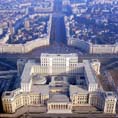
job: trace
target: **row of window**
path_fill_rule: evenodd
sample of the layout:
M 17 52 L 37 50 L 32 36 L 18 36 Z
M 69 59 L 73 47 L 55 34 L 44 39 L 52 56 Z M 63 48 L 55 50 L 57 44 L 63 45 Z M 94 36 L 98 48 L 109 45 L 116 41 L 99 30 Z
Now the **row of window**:
M 113 109 L 107 109 L 106 112 L 108 113 L 112 113 L 113 111 Z
M 6 112 L 12 112 L 12 108 L 11 104 L 6 104 L 4 105 Z

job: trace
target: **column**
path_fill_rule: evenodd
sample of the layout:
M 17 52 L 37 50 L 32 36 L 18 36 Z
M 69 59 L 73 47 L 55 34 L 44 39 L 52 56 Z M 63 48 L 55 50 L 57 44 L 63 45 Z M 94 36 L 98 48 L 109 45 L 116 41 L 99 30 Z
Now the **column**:
M 61 109 L 63 109 L 63 105 L 61 103 Z

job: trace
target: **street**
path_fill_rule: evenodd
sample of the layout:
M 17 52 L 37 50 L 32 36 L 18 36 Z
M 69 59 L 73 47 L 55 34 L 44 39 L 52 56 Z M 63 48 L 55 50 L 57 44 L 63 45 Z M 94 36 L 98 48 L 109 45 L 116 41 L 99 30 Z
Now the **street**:
M 94 114 L 90 113 L 84 114 L 74 114 L 76 113 L 70 114 L 39 114 L 33 113 L 35 114 L 31 113 L 33 114 L 27 114 L 29 115 L 25 116 L 25 118 L 93 118 L 91 117 L 96 118 L 116 118 L 116 115 L 102 114 Z M 19 118 L 23 118 L 24 117 L 19 117 Z

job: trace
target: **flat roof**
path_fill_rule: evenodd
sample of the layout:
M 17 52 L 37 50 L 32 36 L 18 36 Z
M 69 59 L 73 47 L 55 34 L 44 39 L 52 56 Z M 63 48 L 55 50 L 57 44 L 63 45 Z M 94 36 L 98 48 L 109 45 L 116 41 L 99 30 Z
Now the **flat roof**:
M 30 92 L 37 93 L 41 93 L 43 95 L 49 95 L 49 85 L 34 85 L 32 84 Z
M 60 57 L 58 56 L 63 57 L 72 57 L 73 56 L 77 57 L 79 56 L 75 53 L 65 54 L 53 54 L 47 53 L 43 53 L 42 52 L 41 57 L 53 57 L 51 58 L 56 57 Z
M 81 86 L 75 85 L 70 85 L 69 89 L 70 93 L 70 96 L 73 96 L 75 94 L 88 94 L 88 91 L 86 89 L 79 87 Z
M 23 72 L 21 76 L 21 83 L 29 83 L 31 79 L 31 77 L 30 73 L 33 65 L 35 65 L 34 61 L 33 60 L 29 60 L 25 65 Z
M 117 98 L 117 94 L 115 92 L 109 91 L 111 92 L 106 92 L 106 97 L 111 99 L 111 98 L 115 99 L 113 98 Z
M 69 102 L 69 98 L 65 95 L 61 94 L 55 94 L 57 95 L 53 95 L 48 101 L 49 103 L 53 102 L 51 103 L 56 102 Z
M 97 79 L 95 73 L 94 73 L 89 61 L 90 60 L 83 60 L 85 71 L 89 84 L 97 84 Z

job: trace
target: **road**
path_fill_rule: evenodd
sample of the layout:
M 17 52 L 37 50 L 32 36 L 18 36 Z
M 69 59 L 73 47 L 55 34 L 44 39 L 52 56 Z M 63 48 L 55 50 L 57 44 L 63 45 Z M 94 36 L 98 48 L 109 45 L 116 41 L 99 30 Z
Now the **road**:
M 9 59 L 10 58 L 15 59 L 19 58 L 34 59 L 32 58 L 36 59 L 34 58 L 40 58 L 41 53 L 57 53 L 55 52 L 60 53 L 77 53 L 78 51 L 79 50 L 74 50 L 74 48 L 66 48 L 66 46 L 64 51 L 64 49 L 62 49 L 64 46 L 60 48 L 61 47 L 58 47 L 55 43 L 55 45 L 49 48 L 47 47 L 41 48 L 40 50 L 36 50 L 33 52 L 26 54 L 1 54 L 0 57 L 2 59 L 6 58 Z M 110 55 L 108 54 L 109 55 L 102 54 L 104 55 L 100 54 L 94 55 L 90 54 L 92 55 L 89 54 L 83 55 L 80 53 L 78 55 L 79 59 L 118 59 L 118 55 Z
M 94 114 L 90 113 L 86 114 L 74 114 L 76 113 L 70 114 L 44 114 L 46 113 L 42 114 L 35 114 L 31 113 L 33 114 L 27 114 L 29 115 L 25 116 L 25 118 L 93 118 L 91 117 L 96 118 L 116 118 L 116 115 L 104 114 Z M 23 118 L 23 117 L 19 117 L 22 118 Z
M 58 0 L 59 1 L 55 1 L 55 8 L 54 6 L 55 10 L 54 8 L 53 19 L 54 19 L 53 22 L 55 25 L 54 24 L 55 28 L 53 28 L 55 31 L 55 35 L 54 33 L 55 37 L 54 39 L 53 39 L 55 43 L 61 46 L 61 45 L 65 44 L 66 47 L 66 41 L 67 43 L 66 38 L 66 32 L 64 22 L 64 16 L 62 12 L 62 2 Z

